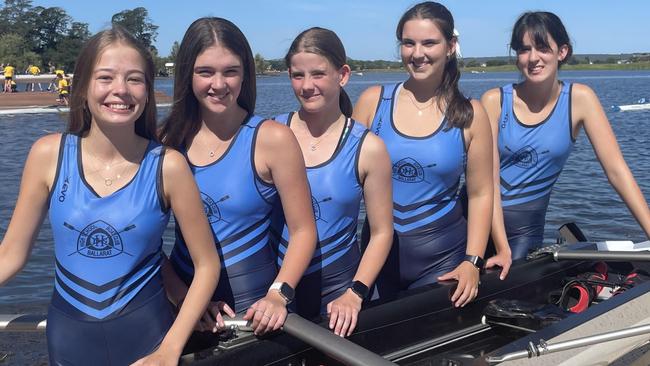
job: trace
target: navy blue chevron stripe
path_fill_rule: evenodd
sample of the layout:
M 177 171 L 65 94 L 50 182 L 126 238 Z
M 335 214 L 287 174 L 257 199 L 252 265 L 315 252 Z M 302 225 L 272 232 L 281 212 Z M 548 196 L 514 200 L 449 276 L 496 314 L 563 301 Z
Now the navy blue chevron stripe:
M 562 171 L 544 178 L 529 182 L 525 182 L 518 184 L 512 185 L 505 181 L 503 177 L 500 178 L 500 183 L 502 187 L 509 191 L 515 189 L 520 189 L 541 184 L 542 183 L 550 181 L 555 181 L 559 176 Z
M 251 239 L 240 246 L 236 249 L 223 255 L 221 250 L 219 250 L 219 254 L 220 254 L 224 262 L 228 260 L 249 249 L 255 245 L 262 239 L 268 235 L 268 229 L 263 231 Z
M 269 212 L 266 216 L 249 227 L 242 231 L 232 235 L 229 237 L 219 241 L 222 248 L 232 243 L 237 241 L 247 235 L 254 231 L 263 225 L 267 222 L 269 218 L 271 213 Z
M 502 201 L 507 201 L 522 198 L 531 196 L 536 195 L 545 191 L 550 191 L 552 188 L 553 184 L 550 184 L 546 186 L 539 189 L 523 193 L 507 195 L 502 195 Z
M 403 219 L 393 215 L 394 223 L 400 225 L 404 226 L 421 220 L 431 216 L 435 214 L 442 209 L 452 201 L 439 202 L 440 203 L 425 211 L 421 213 L 411 217 Z
M 154 252 L 141 261 L 127 274 L 102 285 L 96 285 L 75 275 L 63 267 L 58 260 L 55 259 L 56 268 L 60 270 L 70 281 L 83 288 L 96 293 L 102 293 L 123 283 L 133 277 L 136 273 L 149 264 L 155 256 L 159 256 L 156 264 L 159 266 L 162 260 L 162 255 L 158 252 Z
M 102 311 L 130 293 L 148 279 L 151 274 L 159 269 L 160 265 L 154 265 L 148 270 L 137 280 L 113 296 L 102 301 L 96 301 L 86 297 L 77 292 L 66 284 L 64 280 L 57 275 L 56 280 L 60 287 L 69 295 L 81 303 L 96 310 Z
M 330 257 L 338 253 L 343 249 L 348 248 L 352 243 L 350 238 L 345 238 L 347 240 L 341 240 L 337 245 L 326 252 L 312 258 L 309 266 L 326 261 Z M 354 234 L 350 237 L 354 239 Z
M 418 202 L 406 205 L 401 205 L 397 203 L 393 202 L 393 209 L 403 213 L 406 212 L 412 211 L 426 205 L 430 204 L 434 204 L 442 199 L 442 198 L 452 196 L 458 189 L 460 182 L 460 178 L 455 184 L 448 189 L 442 192 L 431 198 Z
M 317 248 L 321 248 L 325 246 L 335 242 L 345 236 L 355 232 L 357 224 L 356 219 L 349 224 L 349 225 L 338 232 L 327 238 L 321 241 L 317 241 Z M 288 241 L 281 237 L 275 230 L 271 230 L 271 233 L 274 239 L 278 241 L 284 248 L 288 248 Z M 277 251 L 280 258 L 284 258 L 284 254 L 281 251 Z

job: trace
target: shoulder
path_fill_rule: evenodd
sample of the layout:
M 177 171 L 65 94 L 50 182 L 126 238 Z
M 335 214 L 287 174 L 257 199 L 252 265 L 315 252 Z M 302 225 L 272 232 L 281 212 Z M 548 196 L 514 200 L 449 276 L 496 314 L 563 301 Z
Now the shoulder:
M 496 106 L 500 105 L 501 101 L 501 88 L 494 88 L 487 91 L 482 95 L 480 99 L 484 106 Z
M 381 138 L 370 132 L 365 134 L 362 144 L 361 150 L 363 154 L 369 157 L 374 157 L 379 156 L 387 152 L 385 144 Z
M 483 105 L 480 101 L 475 99 L 471 99 L 470 102 L 472 106 L 474 114 L 474 116 L 473 120 L 484 118 L 486 117 L 486 113 L 485 109 Z
M 39 159 L 56 158 L 58 157 L 61 144 L 61 140 L 63 135 L 60 133 L 55 133 L 44 136 L 38 139 L 32 146 L 30 154 L 32 154 Z
M 164 154 L 162 157 L 164 158 L 163 163 L 163 172 L 165 175 L 170 174 L 176 174 L 188 169 L 188 164 L 185 156 L 178 151 L 172 148 L 168 147 L 163 147 Z
M 588 86 L 584 84 L 578 83 L 573 83 L 571 86 L 571 94 L 572 102 L 576 103 L 590 103 L 597 102 L 598 100 L 597 96 L 593 90 Z
M 263 147 L 281 147 L 285 144 L 295 141 L 295 136 L 289 127 L 277 121 L 268 119 L 262 122 L 259 128 L 257 139 L 257 144 Z
M 375 85 L 370 87 L 363 91 L 358 100 L 358 104 L 372 102 L 377 102 L 380 97 L 381 97 L 382 89 L 383 89 L 381 85 Z

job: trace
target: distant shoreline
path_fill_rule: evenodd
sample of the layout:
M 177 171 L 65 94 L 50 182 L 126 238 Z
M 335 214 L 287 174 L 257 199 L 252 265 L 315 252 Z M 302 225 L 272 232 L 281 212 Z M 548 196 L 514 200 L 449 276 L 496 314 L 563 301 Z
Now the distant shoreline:
M 644 70 L 650 70 L 650 61 L 645 61 L 626 64 L 611 64 L 607 63 L 591 64 L 581 64 L 571 65 L 567 64 L 562 66 L 561 70 L 565 71 L 569 70 L 576 71 L 621 71 Z M 473 73 L 506 72 L 519 72 L 515 65 L 501 65 L 499 66 L 473 67 L 464 67 L 460 68 L 461 73 Z M 353 70 L 352 74 L 368 72 L 405 72 L 405 68 L 382 68 L 380 69 L 373 69 Z M 286 75 L 286 70 L 284 71 L 268 71 L 262 74 L 258 74 L 258 76 L 273 76 Z

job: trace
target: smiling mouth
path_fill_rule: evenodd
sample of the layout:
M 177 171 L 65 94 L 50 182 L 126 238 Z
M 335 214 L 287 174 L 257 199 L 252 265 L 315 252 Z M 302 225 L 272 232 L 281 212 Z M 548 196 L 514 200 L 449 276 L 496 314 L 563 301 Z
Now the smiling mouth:
M 534 74 L 541 72 L 541 71 L 543 68 L 544 67 L 540 65 L 536 65 L 532 67 L 528 67 L 529 73 Z
M 224 94 L 218 95 L 219 94 L 209 92 L 207 95 L 209 98 L 214 99 L 220 101 L 224 100 L 230 93 L 228 92 Z
M 134 109 L 136 105 L 129 104 L 115 103 L 111 103 L 109 104 L 104 104 L 104 106 L 114 111 L 129 111 Z

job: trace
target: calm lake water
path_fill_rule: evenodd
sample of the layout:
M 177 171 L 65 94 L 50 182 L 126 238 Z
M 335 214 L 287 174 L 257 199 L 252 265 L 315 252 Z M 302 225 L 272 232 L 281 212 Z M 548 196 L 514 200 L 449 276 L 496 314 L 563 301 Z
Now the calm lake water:
M 575 148 L 554 190 L 547 218 L 547 240 L 554 240 L 556 230 L 562 223 L 572 221 L 578 223 L 591 240 L 624 239 L 639 241 L 645 239 L 643 233 L 607 181 L 588 141 L 583 132 L 578 139 Z M 650 71 L 610 71 L 588 72 L 563 72 L 562 80 L 587 84 L 594 89 L 599 96 L 618 139 L 625 157 L 647 198 L 650 193 L 650 159 L 646 144 L 646 130 L 650 125 L 650 111 L 624 112 L 609 112 L 609 106 L 616 104 L 630 104 L 642 97 L 650 97 Z M 48 133 L 64 130 L 66 115 L 40 115 L 0 116 L 0 237 L 4 237 L 17 196 L 23 164 L 30 147 L 36 139 Z M 28 264 L 20 274 L 0 290 L 0 313 L 12 313 L 21 311 L 44 312 L 52 290 L 53 282 L 53 251 L 51 230 L 46 219 L 42 227 Z M 284 75 L 258 78 L 258 96 L 257 115 L 270 116 L 297 109 L 298 105 L 292 93 L 288 79 Z M 461 87 L 468 97 L 479 98 L 486 90 L 519 80 L 517 73 L 487 73 L 483 74 L 464 74 L 461 80 Z M 354 103 L 361 92 L 371 85 L 401 81 L 406 77 L 401 73 L 368 73 L 361 76 L 354 74 L 346 89 Z M 157 80 L 156 88 L 171 94 L 171 80 Z M 165 240 L 165 247 L 168 251 L 172 240 L 172 232 L 168 230 Z M 168 110 L 162 109 L 159 116 L 165 116 Z

